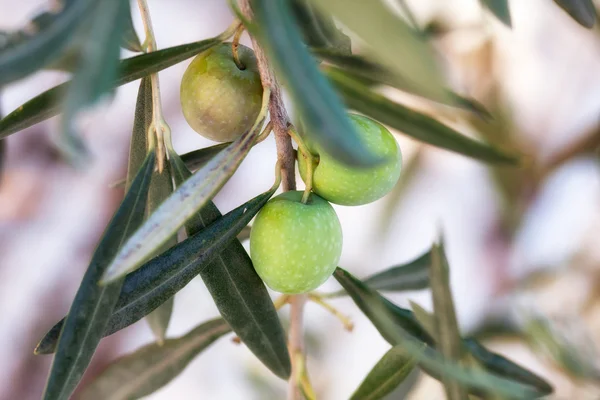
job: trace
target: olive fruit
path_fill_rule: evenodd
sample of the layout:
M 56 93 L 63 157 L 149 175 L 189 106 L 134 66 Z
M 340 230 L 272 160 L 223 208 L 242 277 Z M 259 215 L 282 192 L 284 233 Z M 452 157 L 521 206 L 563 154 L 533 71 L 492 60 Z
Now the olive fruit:
M 197 132 L 203 136 L 214 141 L 225 142 L 233 141 L 251 128 L 260 110 L 263 90 L 254 53 L 251 49 L 242 45 L 238 47 L 239 60 L 244 69 L 239 68 L 235 63 L 232 52 L 231 43 L 223 43 L 203 52 L 196 57 L 188 67 L 183 76 L 180 91 L 180 99 L 184 116 L 190 126 Z
M 294 294 L 304 293 L 315 289 L 325 282 L 334 271 L 340 258 L 342 247 L 342 230 L 336 212 L 328 202 L 314 194 L 310 195 L 305 205 L 301 201 L 303 191 L 290 191 L 279 195 L 269 201 L 257 215 L 250 234 L 250 254 L 256 271 L 263 281 L 272 289 L 281 293 Z
M 307 145 L 318 160 L 314 167 L 312 190 L 321 197 L 332 203 L 349 206 L 362 205 L 378 200 L 389 192 L 397 182 L 400 176 L 402 164 L 402 157 L 400 149 L 393 135 L 381 124 L 365 116 L 350 114 L 350 119 L 366 147 L 375 155 L 385 159 L 384 163 L 369 167 L 355 167 L 344 164 L 334 158 L 317 145 L 308 142 Z M 301 178 L 306 182 L 306 159 L 298 153 L 298 161 Z

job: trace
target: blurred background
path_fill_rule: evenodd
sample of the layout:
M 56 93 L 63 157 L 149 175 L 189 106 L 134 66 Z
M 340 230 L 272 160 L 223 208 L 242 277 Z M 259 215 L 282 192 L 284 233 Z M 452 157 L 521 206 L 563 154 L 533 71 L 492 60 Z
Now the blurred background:
M 398 134 L 405 162 L 403 177 L 395 190 L 384 199 L 363 207 L 336 207 L 345 233 L 341 266 L 360 277 L 412 259 L 427 251 L 442 229 L 451 268 L 451 282 L 461 328 L 465 334 L 480 334 L 491 348 L 535 371 L 555 385 L 554 399 L 600 399 L 598 348 L 600 341 L 600 185 L 598 146 L 600 142 L 600 31 L 582 28 L 550 0 L 511 1 L 512 30 L 501 24 L 475 0 L 407 0 L 422 27 L 435 27 L 435 44 L 452 88 L 483 103 L 495 117 L 487 123 L 463 112 L 425 102 L 400 93 L 386 92 L 396 99 L 435 116 L 464 133 L 525 154 L 520 168 L 493 168 L 452 153 L 420 144 Z M 89 168 L 77 171 L 60 159 L 53 143 L 59 127 L 55 118 L 0 141 L 5 146 L 0 181 L 0 361 L 0 400 L 40 398 L 52 358 L 32 355 L 39 337 L 66 313 L 101 233 L 124 194 L 110 185 L 124 177 L 138 81 L 121 87 L 113 99 L 88 112 L 83 121 L 85 139 L 94 156 Z M 314 303 L 305 307 L 309 372 L 318 397 L 324 399 L 347 399 L 389 346 L 348 298 L 331 302 L 354 321 L 355 330 L 348 334 L 338 321 Z M 182 374 L 149 399 L 285 399 L 286 383 L 277 379 L 242 345 L 234 344 L 227 335 L 194 360 Z M 233 19 L 224 0 L 149 1 L 159 48 L 163 48 L 212 36 L 224 30 Z M 226 212 L 271 186 L 276 147 L 272 137 L 256 146 L 214 202 Z M 183 118 L 179 102 L 179 82 L 189 60 L 160 73 L 163 104 L 178 152 L 182 153 L 213 144 L 192 131 Z M 179 336 L 218 313 L 200 279 L 196 279 L 177 295 L 169 336 Z M 81 386 L 98 374 L 111 360 L 154 340 L 145 320 L 103 340 Z M 69 78 L 64 72 L 45 71 L 6 87 L 0 95 L 0 108 L 6 114 L 35 95 Z M 0 1 L 0 31 L 20 28 L 48 2 L 40 0 Z M 442 400 L 445 394 L 437 382 L 427 377 L 414 375 L 415 390 L 407 397 L 402 386 L 391 398 Z M 399 305 L 408 307 L 410 299 L 431 310 L 429 291 L 390 295 Z M 323 292 L 339 288 L 333 279 L 323 285 Z M 136 10 L 133 17 L 141 34 L 141 21 Z

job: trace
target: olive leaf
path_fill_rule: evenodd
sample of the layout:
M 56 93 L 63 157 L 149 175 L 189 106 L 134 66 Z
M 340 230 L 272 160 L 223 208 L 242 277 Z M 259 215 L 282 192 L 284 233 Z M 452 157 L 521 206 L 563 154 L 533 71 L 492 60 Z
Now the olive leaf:
M 510 11 L 509 4 L 508 0 L 481 0 L 482 5 L 490 10 L 496 17 L 508 27 L 512 27 L 512 24 Z
M 351 42 L 350 38 L 337 28 L 332 16 L 319 10 L 308 0 L 293 0 L 291 3 L 291 8 L 294 16 L 301 30 L 306 45 L 310 47 L 322 49 L 332 49 L 341 54 L 351 54 Z
M 288 2 L 276 0 L 254 0 L 252 3 L 254 12 L 255 30 L 254 34 L 268 53 L 271 61 L 285 83 L 293 102 L 299 113 L 308 136 L 319 143 L 334 157 L 346 164 L 355 165 L 372 165 L 381 161 L 367 149 L 347 116 L 346 110 L 331 86 L 320 72 L 314 60 L 302 42 L 298 29 L 290 12 Z
M 553 0 L 557 4 L 577 22 L 581 25 L 587 28 L 593 28 L 597 19 L 597 14 L 593 0 Z
M 117 77 L 112 83 L 113 87 L 120 86 L 162 70 L 196 55 L 222 42 L 223 38 L 219 36 L 212 38 L 142 54 L 120 61 Z M 0 121 L 0 139 L 4 138 L 56 115 L 61 111 L 61 100 L 64 96 L 71 82 L 70 81 L 51 88 L 23 104 L 9 114 Z
M 394 346 L 380 359 L 357 389 L 352 395 L 351 400 L 376 400 L 383 399 L 405 380 L 416 366 L 417 360 L 406 353 L 401 346 Z
M 430 280 L 429 277 L 429 270 L 431 263 L 431 252 L 430 251 L 407 263 L 391 267 L 378 273 L 372 275 L 363 279 L 363 283 L 373 290 L 382 291 L 390 291 L 394 292 L 401 291 L 419 290 L 428 288 Z M 345 290 L 326 295 L 329 297 L 337 297 L 346 294 Z
M 187 169 L 191 171 L 195 171 L 203 166 L 211 159 L 217 154 L 229 146 L 232 143 L 227 142 L 196 150 L 183 154 L 180 157 L 184 163 Z
M 124 27 L 121 38 L 121 46 L 124 48 L 133 52 L 143 52 L 144 50 L 138 35 L 135 29 L 132 17 L 131 11 L 131 7 L 127 7 L 126 19 Z
M 211 344 L 231 330 L 225 321 L 219 318 L 201 324 L 183 336 L 175 339 L 168 339 L 161 345 L 154 343 L 143 347 L 131 354 L 119 358 L 110 365 L 92 382 L 84 389 L 79 398 L 83 400 L 104 400 L 137 399 L 149 395 L 167 384 L 181 373 L 193 359 Z
M 125 180 L 125 188 L 127 192 L 146 156 L 148 144 L 147 143 L 147 131 L 152 121 L 153 109 L 151 81 L 149 77 L 143 77 L 140 82 L 134 115 L 134 123 L 130 142 L 128 162 L 127 176 Z
M 66 94 L 63 117 L 61 121 L 61 133 L 58 140 L 58 146 L 61 151 L 70 161 L 81 164 L 82 158 L 87 151 L 83 142 L 75 126 L 75 117 L 84 109 L 94 104 L 111 86 L 117 71 L 120 52 L 119 42 L 125 25 L 130 7 L 129 0 L 103 0 L 95 6 L 92 14 L 87 19 L 86 24 L 90 24 L 90 28 L 85 30 L 86 37 L 83 41 L 79 65 Z
M 6 35 L 5 39 L 0 42 L 0 87 L 26 76 L 42 68 L 52 61 L 57 59 L 75 37 L 76 30 L 86 21 L 100 1 L 96 0 L 82 0 L 80 1 L 66 1 L 60 13 L 46 12 L 39 15 L 31 22 L 27 32 L 21 31 Z
M 328 68 L 327 75 L 336 86 L 349 108 L 353 109 L 373 118 L 417 140 L 467 156 L 472 158 L 490 163 L 503 164 L 514 164 L 518 163 L 518 157 L 486 144 L 472 139 L 459 133 L 453 129 L 426 115 L 410 109 L 375 92 L 346 73 L 334 68 Z
M 387 6 L 383 0 L 372 0 L 367 2 L 360 0 L 310 0 L 317 6 L 330 13 L 342 23 L 361 38 L 368 46 L 374 57 L 378 58 L 391 71 L 395 72 L 411 80 L 428 96 L 444 103 L 450 101 L 444 80 L 432 49 L 422 36 L 413 29 Z
M 105 284 L 117 279 L 136 269 L 151 256 L 153 252 L 167 241 L 172 236 L 214 196 L 234 173 L 253 145 L 265 120 L 265 114 L 261 113 L 252 128 L 225 149 L 216 155 L 211 160 L 177 188 L 175 192 L 165 200 L 138 230 L 127 241 L 107 269 L 100 283 Z M 266 110 L 270 95 L 266 90 L 263 96 L 262 110 Z
M 128 236 L 137 228 L 143 219 L 152 172 L 155 164 L 155 153 L 150 152 L 116 213 L 107 228 L 93 256 L 61 330 L 56 349 L 56 354 L 53 361 L 43 398 L 47 400 L 55 400 L 68 399 L 79 382 L 90 361 L 111 317 L 113 309 L 119 297 L 123 281 L 116 281 L 109 285 L 100 287 L 97 283 L 109 262 Z
M 314 48 L 310 51 L 318 58 L 328 62 L 353 75 L 355 79 L 359 80 L 368 86 L 379 84 L 393 87 L 402 91 L 434 101 L 439 102 L 441 99 L 432 98 L 417 85 L 409 79 L 402 76 L 397 73 L 393 73 L 381 65 L 363 56 L 350 54 L 344 54 L 334 50 L 325 48 Z M 491 115 L 483 106 L 475 100 L 461 96 L 448 89 L 448 99 L 442 99 L 442 104 L 450 106 L 457 107 L 470 111 L 485 119 L 490 119 Z
M 468 368 L 446 361 L 440 353 L 432 347 L 407 332 L 404 327 L 397 323 L 397 316 L 393 309 L 398 308 L 376 292 L 370 289 L 360 281 L 341 268 L 337 268 L 333 275 L 349 294 L 360 309 L 371 321 L 383 337 L 393 346 L 401 345 L 407 354 L 417 359 L 421 368 L 436 379 L 442 377 L 455 380 L 474 392 L 492 393 L 515 399 L 532 399 L 544 395 L 537 390 L 531 387 L 481 371 Z
M 290 375 L 291 367 L 285 334 L 272 301 L 264 284 L 253 268 L 252 261 L 238 239 L 233 239 L 229 245 L 215 257 L 214 261 L 207 267 L 200 271 L 200 276 L 204 282 L 221 314 L 242 341 L 265 365 L 277 375 L 285 379 Z M 190 237 L 221 217 L 221 213 L 211 200 L 186 223 L 186 230 Z M 174 173 L 175 181 L 178 186 L 192 175 L 177 154 L 171 152 L 170 160 Z
M 449 266 L 441 240 L 440 242 L 433 245 L 430 256 L 431 264 L 429 270 L 432 296 L 434 307 L 434 318 L 435 336 L 438 348 L 446 360 L 458 363 L 462 357 L 462 342 L 455 311 L 453 299 L 450 287 L 449 272 Z M 468 400 L 468 395 L 465 389 L 455 380 L 446 377 L 442 377 L 446 394 L 449 400 Z
M 153 211 L 157 209 L 160 204 L 173 192 L 173 184 L 171 170 L 167 164 L 162 172 L 156 171 L 153 174 L 148 196 L 148 201 L 146 211 L 146 215 L 151 215 Z M 174 297 L 170 297 L 161 305 L 146 316 L 146 321 L 154 334 L 159 344 L 162 344 L 165 339 L 174 304 Z M 157 250 L 156 255 L 162 254 L 167 250 L 177 244 L 177 236 L 175 235 L 166 242 L 162 247 Z
M 118 301 L 113 309 L 112 315 L 102 336 L 106 336 L 116 332 L 140 320 L 184 287 L 215 259 L 213 258 L 222 251 L 250 221 L 271 197 L 276 189 L 272 188 L 224 215 L 206 228 L 171 248 L 164 253 L 152 259 L 125 278 Z M 34 349 L 34 354 L 49 354 L 55 351 L 57 340 L 64 320 L 61 320 L 50 329 Z
M 493 352 L 484 347 L 479 341 L 473 338 L 464 338 L 462 341 L 463 353 L 470 355 L 477 362 L 489 372 L 502 377 L 534 387 L 541 393 L 546 395 L 552 393 L 553 389 L 552 386 L 540 377 L 503 356 Z M 410 301 L 415 317 L 428 333 L 435 335 L 435 320 L 433 316 L 417 304 Z

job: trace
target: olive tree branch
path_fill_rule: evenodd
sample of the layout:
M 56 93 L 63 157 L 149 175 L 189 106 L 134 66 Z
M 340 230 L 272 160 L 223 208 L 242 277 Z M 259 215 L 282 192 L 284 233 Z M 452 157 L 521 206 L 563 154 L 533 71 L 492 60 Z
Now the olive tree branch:
M 288 127 L 289 119 L 283 101 L 280 88 L 269 64 L 264 51 L 255 38 L 251 34 L 251 39 L 256 57 L 260 75 L 263 86 L 271 88 L 271 94 L 269 107 L 270 117 L 276 142 L 278 159 L 281 163 L 282 171 L 282 185 L 284 191 L 295 190 L 295 158 L 291 140 L 288 134 Z M 252 11 L 248 0 L 240 0 L 239 5 L 244 16 L 249 20 L 252 18 Z
M 256 39 L 251 35 L 252 42 L 263 86 L 271 88 L 271 95 L 269 107 L 270 115 L 277 148 L 277 154 L 278 160 L 281 164 L 282 178 L 282 187 L 284 191 L 296 189 L 295 178 L 295 156 L 288 130 L 289 120 L 283 101 L 280 88 L 269 64 L 264 51 Z M 307 299 L 306 295 L 295 295 L 289 297 L 288 301 L 290 305 L 290 317 L 289 340 L 288 344 L 292 366 L 292 371 L 289 383 L 288 399 L 293 400 L 299 400 L 303 398 L 300 388 L 301 383 L 298 379 L 299 373 L 298 368 L 304 369 L 302 365 L 298 365 L 297 359 L 304 360 L 303 319 L 303 310 Z M 249 0 L 239 0 L 240 9 L 247 20 L 251 20 L 253 15 Z
M 164 137 L 166 136 L 169 148 L 172 147 L 170 140 L 170 129 L 163 117 L 162 104 L 161 100 L 158 73 L 154 73 L 150 75 L 152 91 L 152 120 L 148 132 L 148 142 L 152 145 L 156 136 L 157 160 L 158 171 L 162 172 L 164 165 L 166 155 Z M 153 29 L 148 5 L 146 0 L 138 0 L 138 5 L 144 26 L 145 36 L 144 46 L 147 52 L 157 51 L 157 46 Z

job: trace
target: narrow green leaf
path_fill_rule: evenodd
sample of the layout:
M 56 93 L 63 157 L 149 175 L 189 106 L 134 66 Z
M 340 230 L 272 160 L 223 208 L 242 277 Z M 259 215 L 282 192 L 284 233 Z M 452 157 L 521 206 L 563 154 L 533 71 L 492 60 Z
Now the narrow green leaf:
M 133 52 L 143 52 L 144 50 L 134 26 L 131 11 L 131 7 L 128 8 L 126 15 L 126 20 L 121 39 L 121 46 L 124 48 Z
M 414 31 L 404 20 L 395 13 L 381 0 L 364 1 L 360 0 L 311 0 L 314 4 L 330 13 L 342 23 L 360 37 L 369 47 L 373 54 L 377 58 L 392 71 L 406 77 L 430 97 L 442 102 L 451 101 L 444 81 L 433 52 L 423 36 Z
M 390 86 L 410 94 L 422 97 L 439 103 L 440 99 L 431 97 L 413 82 L 398 74 L 394 74 L 383 66 L 365 57 L 358 55 L 340 53 L 330 49 L 314 48 L 310 50 L 317 57 L 339 67 L 345 71 L 353 75 L 355 79 L 362 81 L 365 85 L 370 86 L 378 84 Z M 490 119 L 491 116 L 484 106 L 472 99 L 461 96 L 449 90 L 448 91 L 448 97 L 442 104 L 450 106 L 459 107 L 475 113 L 485 119 Z
M 440 353 L 430 346 L 423 346 L 423 342 L 409 334 L 396 321 L 396 316 L 392 310 L 397 307 L 344 270 L 337 268 L 333 275 L 349 294 L 360 309 L 367 316 L 382 335 L 390 344 L 402 346 L 408 355 L 416 358 L 419 362 L 420 367 L 435 378 L 442 377 L 455 380 L 465 386 L 471 391 L 482 391 L 516 399 L 531 399 L 539 397 L 541 394 L 532 388 L 485 372 L 463 367 L 445 360 Z
M 31 23 L 27 33 L 23 31 L 9 34 L 7 39 L 0 43 L 0 87 L 11 82 L 22 78 L 38 70 L 59 57 L 73 39 L 77 30 L 83 23 L 99 1 L 95 0 L 64 1 L 64 7 L 59 13 L 45 12 L 37 16 Z
M 269 369 L 282 378 L 287 379 L 291 372 L 291 367 L 287 344 L 286 336 L 266 287 L 255 271 L 251 259 L 238 239 L 234 239 L 214 260 L 211 265 L 201 271 L 200 276 L 204 282 L 221 314 L 242 341 Z M 221 213 L 210 200 L 186 225 L 188 235 L 194 235 L 221 217 Z M 191 175 L 180 158 L 172 152 L 170 158 L 177 184 L 181 184 Z
M 464 338 L 462 342 L 463 353 L 467 353 L 471 355 L 475 361 L 489 372 L 504 378 L 527 385 L 534 387 L 541 395 L 547 395 L 553 392 L 553 387 L 540 377 L 506 358 L 496 353 L 490 351 L 473 338 Z M 416 318 L 425 329 L 429 333 L 435 336 L 435 317 L 414 302 L 410 302 Z
M 138 92 L 134 117 L 134 123 L 130 143 L 127 174 L 125 182 L 125 187 L 127 191 L 143 162 L 146 156 L 147 150 L 147 130 L 151 123 L 152 119 L 152 92 L 151 81 L 149 77 L 146 77 L 141 80 Z
M 71 161 L 81 165 L 83 156 L 88 152 L 77 130 L 75 118 L 83 110 L 96 103 L 98 99 L 110 89 L 116 73 L 119 60 L 120 50 L 119 42 L 125 25 L 130 5 L 128 0 L 104 0 L 97 3 L 93 10 L 92 14 L 85 22 L 91 26 L 85 32 L 85 39 L 83 40 L 80 61 L 78 68 L 67 91 L 58 145 L 59 149 Z
M 373 290 L 399 292 L 404 291 L 425 289 L 429 287 L 429 270 L 431 262 L 431 252 L 429 251 L 419 257 L 405 264 L 397 265 L 363 279 L 363 283 Z M 334 293 L 327 294 L 327 297 L 336 297 L 346 295 L 346 291 L 342 290 Z
M 98 280 L 103 274 L 108 263 L 128 236 L 139 226 L 143 218 L 151 176 L 155 161 L 155 155 L 151 151 L 121 205 L 115 214 L 94 254 L 67 316 L 58 341 L 56 352 L 43 398 L 47 400 L 55 400 L 68 399 L 79 382 L 90 361 L 111 317 L 112 312 L 121 291 L 122 281 L 116 281 L 112 284 L 101 287 L 97 285 Z
M 249 239 L 250 236 L 251 228 L 250 226 L 247 226 L 238 234 L 237 239 L 241 242 L 242 242 Z
M 336 86 L 350 108 L 365 114 L 417 140 L 467 156 L 472 158 L 490 163 L 515 164 L 519 161 L 517 156 L 506 153 L 487 144 L 469 138 L 459 133 L 447 126 L 424 114 L 412 110 L 377 93 L 346 74 L 331 67 L 328 71 L 328 76 Z
M 257 31 L 256 35 L 268 53 L 277 70 L 284 81 L 309 137 L 323 146 L 330 154 L 346 164 L 355 165 L 370 165 L 381 161 L 369 152 L 362 142 L 349 119 L 343 105 L 331 86 L 320 72 L 314 60 L 302 42 L 295 22 L 290 14 L 288 2 L 277 0 L 253 0 L 253 7 Z
M 123 285 L 119 299 L 113 310 L 113 314 L 104 332 L 105 337 L 138 321 L 155 309 L 161 304 L 180 290 L 213 261 L 215 256 L 221 252 L 250 221 L 274 193 L 275 188 L 263 193 L 228 213 L 200 232 L 178 244 L 167 251 L 146 263 L 143 267 L 127 276 Z M 57 338 L 64 320 L 57 323 L 42 339 L 35 350 L 35 354 L 50 354 L 55 350 Z
M 222 143 L 212 146 L 192 151 L 184 154 L 180 157 L 184 162 L 186 167 L 191 171 L 195 171 L 203 166 L 211 159 L 217 154 L 229 146 L 231 143 Z
M 593 28 L 597 19 L 597 14 L 593 0 L 553 0 L 557 4 L 577 22 L 581 25 L 587 28 Z
M 332 49 L 342 54 L 351 54 L 351 42 L 350 38 L 337 28 L 332 16 L 316 9 L 314 5 L 308 0 L 293 0 L 291 3 L 291 8 L 294 16 L 302 32 L 304 40 L 307 46 L 317 48 L 328 49 Z
M 146 212 L 147 215 L 151 215 L 165 199 L 173 193 L 173 184 L 171 170 L 167 164 L 161 174 L 157 170 L 153 174 L 148 196 L 148 202 Z M 164 343 L 174 304 L 174 297 L 171 297 L 157 308 L 147 315 L 146 320 L 148 324 L 155 336 L 159 344 Z M 177 244 L 177 236 L 172 236 L 155 254 L 160 255 L 172 247 Z
M 449 266 L 446 258 L 444 249 L 441 243 L 437 243 L 433 245 L 431 252 L 431 265 L 429 270 L 433 303 L 434 305 L 434 316 L 437 344 L 438 348 L 445 359 L 451 362 L 459 363 L 462 357 L 462 342 L 455 311 L 453 299 L 450 287 L 449 272 Z M 466 390 L 455 380 L 443 377 L 443 381 L 446 393 L 449 400 L 468 400 L 468 395 Z
M 511 14 L 510 15 L 509 0 L 481 0 L 483 6 L 490 10 L 496 17 L 508 27 L 512 27 Z
M 120 62 L 118 75 L 113 84 L 114 88 L 167 68 L 196 55 L 222 42 L 222 38 L 216 37 L 200 41 L 168 48 L 131 57 Z M 0 121 L 0 140 L 10 135 L 57 115 L 61 111 L 60 102 L 71 82 L 67 82 L 56 86 L 44 92 L 23 104 Z
M 406 379 L 416 365 L 417 360 L 406 353 L 401 346 L 394 346 L 382 357 L 370 372 L 358 388 L 352 395 L 351 400 L 377 400 L 382 399 L 389 394 Z
M 429 287 L 429 269 L 431 265 L 431 253 L 430 251 L 408 263 L 393 267 L 364 279 L 364 283 L 368 285 L 371 289 L 381 291 L 400 291 L 425 289 Z
M 462 340 L 466 350 L 488 371 L 505 378 L 535 387 L 542 395 L 550 395 L 553 391 L 552 386 L 542 378 L 535 374 L 527 370 L 503 356 L 490 351 L 482 345 L 477 340 L 470 338 Z
M 81 394 L 80 400 L 114 400 L 137 399 L 149 395 L 167 384 L 181 373 L 194 358 L 215 341 L 231 330 L 225 321 L 220 318 L 203 323 L 185 335 L 176 339 L 169 339 L 161 346 L 155 343 L 145 346 L 131 354 L 120 358 L 115 361 L 92 382 Z
M 261 114 L 253 127 L 225 149 L 212 158 L 209 162 L 183 183 L 178 188 L 172 195 L 167 198 L 137 231 L 125 243 L 107 269 L 101 280 L 101 284 L 105 284 L 124 276 L 138 268 L 143 263 L 148 260 L 151 255 L 171 237 L 215 195 L 233 174 L 252 147 L 265 119 L 265 115 Z M 269 97 L 267 93 L 263 98 L 262 110 L 265 110 Z

